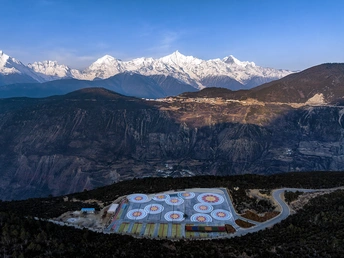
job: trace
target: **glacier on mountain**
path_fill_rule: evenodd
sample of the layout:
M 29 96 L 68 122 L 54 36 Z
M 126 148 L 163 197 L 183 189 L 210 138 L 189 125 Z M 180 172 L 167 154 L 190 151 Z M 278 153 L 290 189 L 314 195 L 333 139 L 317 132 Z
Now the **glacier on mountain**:
M 29 68 L 16 59 L 11 57 L 7 55 L 2 51 L 0 49 L 0 74 L 5 75 L 9 75 L 18 74 L 30 77 L 34 80 L 38 82 L 42 82 L 45 80 L 42 78 Z
M 281 78 L 293 72 L 286 70 L 260 67 L 253 62 L 241 61 L 231 55 L 222 59 L 216 59 L 204 60 L 191 56 L 186 56 L 177 51 L 171 54 L 157 59 L 142 57 L 127 61 L 123 61 L 115 58 L 109 55 L 105 55 L 94 62 L 89 67 L 82 71 L 72 69 L 67 66 L 58 64 L 56 61 L 50 61 L 36 62 L 27 66 L 16 60 L 6 55 L 1 50 L 0 55 L 0 73 L 4 74 L 18 72 L 27 74 L 39 82 L 48 81 L 65 78 L 72 78 L 86 80 L 105 79 L 120 73 L 127 72 L 132 72 L 147 76 L 154 75 L 160 75 L 171 76 L 198 89 L 212 86 L 212 79 L 216 80 L 218 85 L 219 81 L 228 82 L 232 80 L 238 85 L 243 85 L 243 88 L 250 88 L 269 81 Z M 216 79 L 217 76 L 223 80 Z M 223 78 L 229 78 L 224 81 Z M 206 81 L 206 85 L 202 84 Z
M 45 60 L 47 61 L 39 62 L 35 62 L 31 64 L 28 64 L 28 67 L 35 72 L 41 76 L 45 81 L 58 80 L 56 79 L 67 78 L 74 78 L 80 75 L 80 71 L 77 71 L 79 70 L 69 68 L 68 66 L 59 64 L 55 61 L 51 61 Z
M 138 73 L 144 75 L 160 75 L 171 76 L 181 81 L 200 89 L 204 88 L 202 81 L 209 77 L 220 76 L 225 76 L 231 78 L 241 84 L 251 87 L 258 85 L 254 82 L 262 82 L 262 83 L 281 78 L 293 72 L 290 71 L 270 68 L 264 68 L 256 65 L 254 62 L 240 61 L 231 55 L 222 59 L 218 59 L 204 60 L 196 58 L 192 56 L 186 56 L 177 51 L 160 59 L 146 58 L 139 58 L 128 61 L 122 61 L 107 55 L 99 59 L 81 73 L 79 79 L 92 80 L 96 78 L 105 79 L 119 73 L 127 71 Z

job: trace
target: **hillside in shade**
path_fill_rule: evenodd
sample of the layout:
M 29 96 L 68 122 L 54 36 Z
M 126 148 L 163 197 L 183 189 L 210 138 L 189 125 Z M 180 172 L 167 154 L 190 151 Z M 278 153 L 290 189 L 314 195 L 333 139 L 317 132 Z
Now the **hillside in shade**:
M 19 97 L 33 97 L 37 98 L 42 97 L 46 97 L 54 95 L 60 95 L 84 88 L 97 87 L 102 87 L 129 96 L 133 96 L 141 98 L 160 98 L 172 95 L 177 95 L 187 91 L 192 92 L 197 90 L 193 87 L 184 83 L 183 83 L 172 77 L 160 76 L 145 76 L 133 73 L 121 73 L 107 79 L 91 81 L 86 80 L 66 79 L 51 81 L 43 83 L 25 83 L 0 86 L 0 98 Z
M 167 173 L 174 176 L 183 175 L 185 169 L 195 175 L 227 175 L 248 173 L 269 174 L 280 172 L 320 170 L 342 170 L 342 147 L 343 138 L 342 106 L 310 106 L 303 104 L 297 108 L 287 103 L 274 103 L 252 100 L 251 94 L 257 94 L 259 90 L 234 91 L 212 88 L 160 101 L 146 101 L 121 95 L 103 88 L 87 88 L 64 95 L 38 99 L 22 98 L 10 98 L 0 100 L 0 125 L 1 129 L 0 142 L 2 147 L 0 151 L 0 192 L 3 199 L 21 199 L 36 196 L 57 195 L 80 191 L 135 177 L 161 176 Z M 123 74 L 104 80 L 112 87 L 116 87 L 119 81 L 132 82 L 152 80 L 157 84 L 164 82 L 166 90 L 169 85 L 169 78 L 145 77 L 138 75 Z M 159 93 L 162 88 L 151 88 L 152 92 Z M 140 83 L 135 83 L 136 89 L 140 90 Z M 172 170 L 166 172 L 166 163 Z M 73 87 L 74 80 L 67 80 Z

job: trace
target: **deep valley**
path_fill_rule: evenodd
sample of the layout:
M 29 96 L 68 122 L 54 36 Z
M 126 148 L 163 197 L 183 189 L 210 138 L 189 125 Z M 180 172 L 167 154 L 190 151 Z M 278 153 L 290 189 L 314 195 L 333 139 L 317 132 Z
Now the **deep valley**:
M 272 102 L 263 102 L 247 97 L 246 91 L 238 99 L 239 92 L 234 92 L 223 89 L 206 89 L 197 93 L 190 93 L 157 101 L 147 101 L 128 97 L 100 88 L 88 88 L 64 95 L 40 99 L 12 98 L 0 100 L 0 116 L 1 140 L 0 163 L 2 168 L 0 178 L 2 200 L 8 200 L 53 195 L 59 195 L 91 189 L 127 179 L 156 176 L 229 175 L 252 173 L 261 174 L 272 174 L 281 172 L 342 170 L 344 156 L 342 147 L 343 137 L 342 115 L 343 107 L 339 104 L 333 105 Z

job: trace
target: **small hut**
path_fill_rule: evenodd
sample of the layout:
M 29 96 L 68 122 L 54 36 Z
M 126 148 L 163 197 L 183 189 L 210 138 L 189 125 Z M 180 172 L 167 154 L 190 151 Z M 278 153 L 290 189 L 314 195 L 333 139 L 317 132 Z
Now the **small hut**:
M 116 211 L 119 205 L 120 204 L 113 204 L 115 203 L 111 204 L 111 205 L 108 210 L 107 213 L 112 214 L 114 214 Z
M 91 214 L 95 213 L 95 208 L 82 208 L 81 211 L 81 213 L 85 214 L 85 213 L 89 214 L 93 213 Z

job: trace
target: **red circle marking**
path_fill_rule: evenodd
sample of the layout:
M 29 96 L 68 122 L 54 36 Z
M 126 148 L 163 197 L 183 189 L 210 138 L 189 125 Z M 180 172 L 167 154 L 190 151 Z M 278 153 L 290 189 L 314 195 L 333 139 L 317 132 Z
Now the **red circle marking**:
M 198 218 L 197 216 L 197 221 L 202 222 L 206 221 L 206 218 L 203 216 L 199 216 Z
M 217 215 L 219 217 L 224 217 L 227 215 L 223 212 L 218 212 Z
M 212 195 L 206 195 L 207 196 L 203 196 L 202 200 L 203 198 L 204 201 L 212 203 L 220 201 L 218 200 L 220 199 L 216 196 Z
M 132 216 L 137 217 L 141 216 L 142 214 L 142 212 L 138 211 L 137 211 L 133 213 Z
M 170 215 L 170 218 L 173 219 L 178 219 L 180 216 L 177 214 L 174 213 Z

